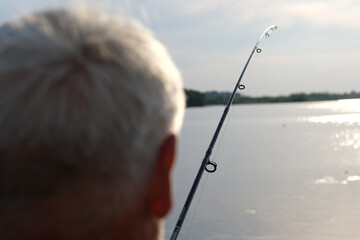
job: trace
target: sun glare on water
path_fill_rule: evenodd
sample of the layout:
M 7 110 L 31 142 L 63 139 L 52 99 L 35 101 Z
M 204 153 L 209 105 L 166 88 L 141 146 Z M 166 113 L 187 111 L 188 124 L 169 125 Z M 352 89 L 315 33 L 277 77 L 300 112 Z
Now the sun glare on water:
M 351 113 L 347 114 L 338 114 L 330 115 L 318 116 L 308 117 L 307 120 L 309 122 L 317 123 L 321 123 L 325 124 L 326 123 L 341 124 L 356 125 L 360 125 L 360 113 L 356 113 L 350 114 Z
M 316 102 L 308 107 L 308 108 L 313 109 L 329 109 L 335 112 L 352 113 L 356 112 L 360 114 L 360 99 L 342 99 L 344 100 L 330 101 L 320 102 Z
M 316 102 L 308 106 L 307 109 L 322 110 L 327 114 L 322 115 L 303 117 L 298 119 L 299 121 L 312 123 L 319 124 L 334 124 L 339 126 L 339 130 L 331 135 L 331 146 L 334 151 L 342 150 L 347 148 L 351 148 L 356 150 L 360 149 L 360 99 L 349 99 L 345 100 L 332 101 L 320 102 Z
M 360 99 L 348 99 L 344 100 L 314 103 L 307 108 L 312 109 L 320 109 L 329 110 L 335 114 L 330 114 L 319 116 L 313 116 L 302 118 L 299 120 L 308 122 L 325 124 L 328 123 L 337 124 L 356 125 L 360 125 Z

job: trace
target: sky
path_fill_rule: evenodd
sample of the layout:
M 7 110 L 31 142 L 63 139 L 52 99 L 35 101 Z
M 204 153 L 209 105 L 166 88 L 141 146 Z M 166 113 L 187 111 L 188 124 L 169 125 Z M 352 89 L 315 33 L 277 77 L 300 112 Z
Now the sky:
M 111 14 L 120 14 L 137 19 L 151 29 L 154 34 L 167 48 L 182 74 L 185 87 L 201 91 L 232 91 L 255 44 L 262 33 L 270 25 L 278 25 L 279 29 L 272 34 L 270 38 L 264 38 L 260 44 L 262 52 L 253 56 L 242 82 L 247 88 L 241 93 L 251 96 L 273 96 L 304 92 L 324 92 L 341 93 L 360 90 L 360 1 L 355 0 L 209 0 L 105 0 L 101 1 L 82 1 Z M 51 7 L 72 5 L 74 1 L 66 0 L 29 0 L 17 1 L 0 0 L 0 22 L 2 23 L 26 13 Z

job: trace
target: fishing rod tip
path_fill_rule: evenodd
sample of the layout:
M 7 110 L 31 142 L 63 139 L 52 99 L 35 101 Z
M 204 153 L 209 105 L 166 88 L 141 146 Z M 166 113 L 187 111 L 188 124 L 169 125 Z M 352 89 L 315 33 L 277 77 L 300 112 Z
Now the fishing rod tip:
M 277 25 L 273 25 L 269 27 L 268 30 L 273 31 L 277 30 L 278 28 L 278 26 Z

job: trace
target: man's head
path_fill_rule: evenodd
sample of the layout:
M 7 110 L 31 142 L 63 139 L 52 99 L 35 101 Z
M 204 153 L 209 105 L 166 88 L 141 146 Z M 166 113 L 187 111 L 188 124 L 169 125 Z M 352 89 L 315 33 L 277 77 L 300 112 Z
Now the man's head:
M 169 175 L 174 156 L 176 136 L 180 129 L 184 107 L 184 96 L 180 75 L 164 48 L 149 31 L 136 22 L 110 17 L 88 10 L 57 9 L 33 14 L 0 26 L 0 239 L 24 238 L 71 239 L 92 238 L 111 239 L 116 236 L 122 239 L 145 239 L 142 232 L 149 236 L 157 231 L 157 220 L 166 215 L 171 205 Z

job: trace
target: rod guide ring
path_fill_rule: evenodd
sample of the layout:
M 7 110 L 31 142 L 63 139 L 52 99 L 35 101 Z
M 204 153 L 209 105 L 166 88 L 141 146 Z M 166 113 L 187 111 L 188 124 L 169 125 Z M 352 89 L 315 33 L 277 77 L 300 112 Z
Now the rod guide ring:
M 212 161 L 208 161 L 207 166 L 206 164 L 205 170 L 210 173 L 212 173 L 216 171 L 217 170 L 217 166 L 216 162 Z

